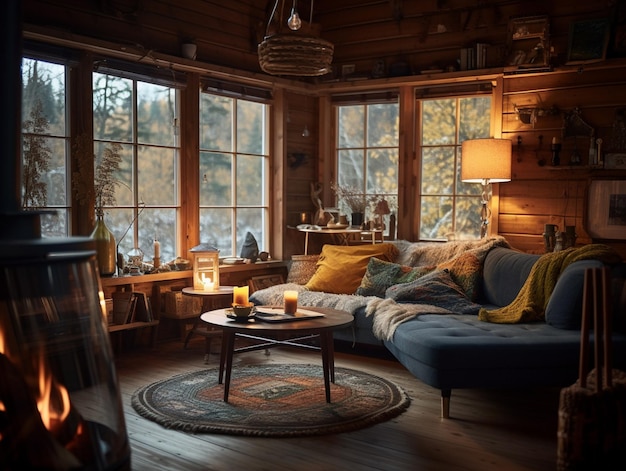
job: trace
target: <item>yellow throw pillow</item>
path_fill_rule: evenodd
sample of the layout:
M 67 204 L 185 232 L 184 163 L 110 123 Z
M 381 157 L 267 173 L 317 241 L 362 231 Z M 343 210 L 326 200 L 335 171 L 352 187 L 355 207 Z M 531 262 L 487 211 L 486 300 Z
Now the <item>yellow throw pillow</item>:
M 396 246 L 390 243 L 378 244 L 350 246 L 324 245 L 317 264 L 317 268 L 315 273 L 305 286 L 307 290 L 340 294 L 354 294 L 359 286 L 367 268 L 368 262 L 372 256 L 382 260 L 392 262 L 397 258 L 399 252 Z

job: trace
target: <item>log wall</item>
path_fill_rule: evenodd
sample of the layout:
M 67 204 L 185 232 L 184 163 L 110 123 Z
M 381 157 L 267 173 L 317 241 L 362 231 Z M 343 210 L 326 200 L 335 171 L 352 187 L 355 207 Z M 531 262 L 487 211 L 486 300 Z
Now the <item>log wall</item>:
M 300 234 L 286 228 L 299 222 L 299 214 L 313 210 L 309 195 L 309 183 L 334 175 L 333 161 L 328 151 L 332 137 L 329 131 L 329 95 L 376 88 L 399 89 L 403 104 L 403 116 L 410 117 L 412 112 L 407 106 L 413 85 L 426 86 L 490 77 L 501 86 L 502 109 L 494 128 L 514 142 L 513 182 L 499 185 L 499 207 L 494 208 L 494 226 L 523 251 L 542 252 L 543 224 L 576 225 L 580 244 L 592 241 L 586 229 L 587 202 L 587 190 L 591 179 L 625 179 L 624 170 L 593 169 L 585 165 L 571 169 L 566 165 L 575 145 L 584 158 L 589 148 L 579 140 L 563 140 L 562 165 L 557 169 L 550 167 L 550 141 L 563 130 L 563 113 L 578 108 L 584 120 L 595 129 L 596 136 L 608 140 L 619 113 L 626 105 L 626 44 L 617 40 L 626 28 L 626 2 L 591 2 L 516 0 L 497 0 L 478 2 L 474 0 L 370 0 L 315 0 L 313 22 L 320 26 L 321 36 L 335 44 L 333 74 L 315 79 L 275 78 L 259 72 L 256 44 L 262 39 L 274 0 L 241 0 L 233 3 L 216 0 L 173 1 L 107 0 L 88 2 L 81 0 L 24 0 L 23 5 L 24 29 L 30 38 L 57 38 L 58 44 L 92 44 L 91 53 L 114 51 L 117 55 L 132 52 L 131 57 L 212 76 L 229 77 L 272 87 L 275 93 L 273 153 L 279 159 L 274 169 L 275 212 L 272 221 L 281 248 L 274 251 L 286 257 L 301 250 Z M 548 15 L 550 27 L 550 72 L 509 74 L 506 65 L 509 20 L 517 16 Z M 592 64 L 566 66 L 571 24 L 590 18 L 610 18 L 611 32 L 605 60 Z M 407 238 L 416 238 L 416 210 L 409 205 L 415 192 L 414 175 L 407 173 L 401 183 L 400 201 L 408 202 L 398 221 L 398 233 Z M 480 41 L 489 44 L 485 69 L 436 73 L 423 71 L 458 66 L 460 50 Z M 412 131 L 406 122 L 403 131 L 403 169 L 415 169 Z M 516 107 L 538 107 L 559 112 L 543 114 L 532 126 L 518 121 Z M 181 45 L 189 40 L 198 45 L 197 61 L 181 58 Z M 371 78 L 373 67 L 382 60 L 384 67 L 383 77 Z M 306 19 L 310 2 L 299 1 L 300 14 Z M 355 66 L 353 75 L 342 76 L 343 65 Z M 626 255 L 623 242 L 609 241 Z M 404 72 L 397 74 L 397 64 L 406 65 Z M 301 136 L 306 125 L 310 137 Z

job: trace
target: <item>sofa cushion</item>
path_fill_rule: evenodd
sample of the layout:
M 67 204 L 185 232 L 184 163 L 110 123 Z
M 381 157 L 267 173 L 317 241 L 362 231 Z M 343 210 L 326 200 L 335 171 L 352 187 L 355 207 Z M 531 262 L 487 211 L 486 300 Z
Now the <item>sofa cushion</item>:
M 371 257 L 376 257 L 382 260 L 393 262 L 398 254 L 398 250 L 393 244 L 387 243 L 351 246 L 324 245 L 317 264 L 317 268 L 315 273 L 305 286 L 308 290 L 340 294 L 354 294 L 360 285 L 367 268 L 368 263 Z
M 582 260 L 571 264 L 561 273 L 547 304 L 545 312 L 545 319 L 547 323 L 555 327 L 563 329 L 580 329 L 582 317 L 582 304 L 585 270 L 588 268 L 599 267 L 603 266 L 602 262 L 595 260 Z
M 312 255 L 292 255 L 292 258 L 286 282 L 289 283 L 294 283 L 304 285 L 308 282 L 316 270 L 316 265 L 319 258 L 319 254 Z
M 408 283 L 394 285 L 387 289 L 384 297 L 392 299 L 397 302 L 406 302 L 422 304 L 428 304 L 446 309 L 459 314 L 477 314 L 481 306 L 471 301 L 465 294 L 463 290 L 453 279 L 448 270 L 436 270 Z
M 491 250 L 486 257 L 483 266 L 483 279 L 481 297 L 481 304 L 500 307 L 509 305 L 516 297 L 527 278 L 533 266 L 540 256 L 539 255 L 529 254 L 509 249 L 497 247 Z
M 364 296 L 373 296 L 384 297 L 386 289 L 394 285 L 410 282 L 432 271 L 436 267 L 411 267 L 381 260 L 373 256 L 369 261 L 367 267 L 366 272 L 362 279 L 361 283 L 356 292 L 356 294 Z

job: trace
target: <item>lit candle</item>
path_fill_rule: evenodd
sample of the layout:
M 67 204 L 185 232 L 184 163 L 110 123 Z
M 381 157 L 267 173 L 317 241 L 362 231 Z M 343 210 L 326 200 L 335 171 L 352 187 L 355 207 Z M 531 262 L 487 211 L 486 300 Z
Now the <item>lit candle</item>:
M 160 257 L 160 243 L 156 238 L 154 241 L 154 257 L 155 259 L 159 259 Z
M 233 287 L 233 304 L 238 305 L 242 305 L 244 306 L 249 304 L 249 298 L 248 300 L 249 293 L 249 289 L 247 285 L 242 287 Z
M 284 292 L 284 310 L 286 314 L 295 314 L 297 310 L 298 302 L 298 291 L 288 291 L 290 290 Z
M 210 277 L 205 277 L 204 273 L 203 275 L 203 280 L 202 278 L 203 283 L 203 287 L 204 291 L 213 291 L 214 289 L 214 283 Z

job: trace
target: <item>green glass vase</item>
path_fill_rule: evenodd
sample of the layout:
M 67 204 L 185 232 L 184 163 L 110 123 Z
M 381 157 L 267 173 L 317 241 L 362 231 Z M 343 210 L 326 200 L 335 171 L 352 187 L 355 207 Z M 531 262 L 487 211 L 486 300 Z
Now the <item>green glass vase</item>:
M 115 274 L 117 257 L 116 252 L 116 244 L 115 239 L 112 233 L 108 228 L 103 218 L 103 214 L 100 213 L 96 215 L 96 222 L 95 227 L 90 237 L 96 241 L 97 258 L 100 276 L 110 276 Z

